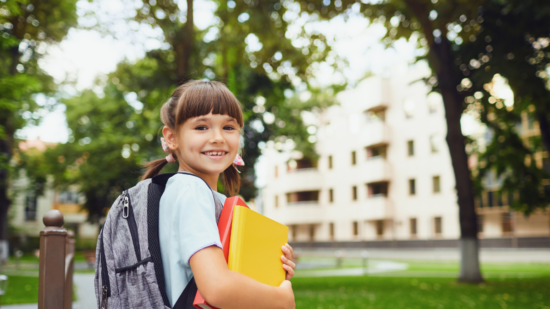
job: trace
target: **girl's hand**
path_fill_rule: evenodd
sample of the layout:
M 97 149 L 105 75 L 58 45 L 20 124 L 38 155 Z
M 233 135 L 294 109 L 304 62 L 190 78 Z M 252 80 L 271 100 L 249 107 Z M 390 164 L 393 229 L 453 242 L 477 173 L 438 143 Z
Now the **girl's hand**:
M 295 309 L 295 300 L 292 288 L 291 282 L 287 280 L 286 280 L 284 281 L 283 281 L 279 287 L 279 288 L 281 292 L 281 299 L 284 300 L 284 307 L 282 308 L 289 309 Z
M 293 261 L 294 256 L 292 247 L 288 244 L 285 244 L 282 248 L 284 255 L 280 256 L 283 263 L 283 267 L 287 273 L 285 279 L 285 280 L 289 280 L 294 276 L 295 272 L 294 270 L 296 266 L 294 262 Z

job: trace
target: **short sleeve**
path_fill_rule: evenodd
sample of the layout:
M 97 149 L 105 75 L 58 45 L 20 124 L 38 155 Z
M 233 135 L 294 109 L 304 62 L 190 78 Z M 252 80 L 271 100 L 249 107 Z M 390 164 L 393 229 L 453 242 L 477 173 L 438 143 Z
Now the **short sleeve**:
M 172 230 L 177 233 L 176 238 L 178 241 L 180 256 L 187 265 L 191 256 L 202 249 L 211 246 L 217 246 L 222 249 L 215 217 L 215 207 L 212 192 L 205 183 L 197 179 L 197 181 L 190 181 L 180 187 L 175 196 L 175 200 L 170 202 L 177 208 L 176 215 L 171 219 L 176 221 L 171 225 L 176 228 Z
M 215 207 L 212 192 L 204 183 L 199 183 L 193 182 L 190 189 L 185 191 L 188 193 L 175 203 L 180 206 L 182 210 L 180 213 L 180 219 L 182 223 L 179 228 L 180 242 L 180 249 L 184 261 L 188 263 L 193 254 L 209 246 L 217 246 L 222 249 L 215 217 Z

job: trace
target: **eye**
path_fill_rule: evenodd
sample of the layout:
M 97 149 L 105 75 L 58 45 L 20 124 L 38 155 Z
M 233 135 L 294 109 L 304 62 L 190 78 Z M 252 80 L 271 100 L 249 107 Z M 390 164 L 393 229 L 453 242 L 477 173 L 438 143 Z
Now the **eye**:
M 198 126 L 194 129 L 197 130 L 207 130 L 207 127 L 203 125 L 199 125 L 201 126 Z
M 230 125 L 228 125 L 224 127 L 224 130 L 235 130 L 235 127 Z

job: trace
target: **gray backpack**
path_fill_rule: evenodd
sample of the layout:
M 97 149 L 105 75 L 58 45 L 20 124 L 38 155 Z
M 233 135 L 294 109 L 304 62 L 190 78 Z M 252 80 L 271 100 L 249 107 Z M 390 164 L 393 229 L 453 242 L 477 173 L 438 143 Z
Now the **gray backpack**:
M 141 181 L 135 186 L 125 191 L 116 199 L 109 212 L 103 227 L 98 237 L 96 252 L 96 269 L 94 282 L 98 308 L 104 309 L 109 308 L 171 308 L 166 294 L 163 268 L 160 249 L 159 234 L 159 203 L 167 182 L 175 173 L 157 175 L 151 179 Z M 197 288 L 194 277 L 188 284 L 174 305 L 173 309 L 192 309 Z M 216 220 L 218 220 L 223 206 L 212 190 L 215 203 Z M 183 174 L 200 178 L 194 174 L 179 172 Z

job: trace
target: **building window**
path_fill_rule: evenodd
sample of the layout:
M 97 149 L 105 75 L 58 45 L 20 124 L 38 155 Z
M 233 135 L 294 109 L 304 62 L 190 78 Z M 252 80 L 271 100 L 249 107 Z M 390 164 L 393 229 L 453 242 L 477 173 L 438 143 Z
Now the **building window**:
M 478 215 L 477 218 L 478 227 L 478 231 L 479 233 L 483 233 L 483 227 L 484 219 L 483 215 Z
M 319 191 L 301 191 L 297 192 L 291 192 L 286 194 L 287 198 L 287 203 L 317 203 L 319 199 Z
M 279 200 L 278 195 L 275 195 L 275 208 L 278 208 L 279 204 Z
M 387 145 L 380 145 L 376 146 L 366 147 L 367 160 L 368 159 L 373 159 L 380 158 L 384 159 L 386 158 L 387 150 Z
M 388 182 L 379 182 L 377 183 L 373 183 L 367 184 L 368 193 L 368 197 L 388 196 Z
M 502 232 L 505 233 L 509 233 L 513 232 L 512 215 L 509 211 L 508 213 L 503 213 L 502 216 Z
M 416 193 L 416 188 L 415 179 L 409 179 L 409 195 L 415 195 Z
M 433 193 L 440 193 L 440 176 L 434 176 L 433 179 Z
M 25 221 L 36 221 L 37 200 L 37 195 L 33 192 L 28 192 L 26 196 L 25 205 Z
M 334 240 L 334 223 L 331 222 L 329 225 L 329 235 L 331 240 Z
M 352 189 L 352 200 L 355 201 L 357 200 L 357 186 L 353 186 Z
M 414 142 L 413 140 L 409 140 L 407 143 L 408 156 L 410 157 L 414 156 Z
M 355 221 L 353 223 L 353 235 L 356 236 L 359 234 L 358 227 L 358 223 L 359 222 Z
M 278 167 L 276 164 L 274 172 L 274 177 L 277 178 L 278 178 Z
M 317 168 L 317 161 L 309 159 L 310 158 L 301 158 L 303 159 L 295 160 L 290 160 L 287 164 L 287 169 L 289 172 L 303 170 L 308 170 Z
M 309 235 L 310 241 L 314 241 L 315 237 L 315 224 L 314 226 L 313 224 L 309 226 Z
M 417 234 L 417 218 L 410 218 L 410 232 L 411 236 L 416 236 Z
M 376 220 L 376 235 L 379 236 L 383 236 L 384 232 L 384 221 L 382 220 Z
M 442 218 L 440 217 L 435 217 L 434 220 L 434 231 L 436 235 L 441 235 L 442 233 Z
M 351 154 L 351 165 L 356 165 L 356 151 L 352 151 Z
M 431 154 L 432 153 L 438 153 L 439 151 L 439 142 L 438 135 L 436 134 L 434 134 L 429 137 L 430 143 Z
M 333 158 L 332 156 L 328 156 L 328 168 L 331 169 L 333 168 Z
M 63 191 L 59 193 L 58 198 L 58 203 L 63 204 L 78 204 L 78 193 L 76 192 L 67 191 Z
M 297 237 L 297 225 L 291 225 L 291 229 L 292 239 L 294 241 L 296 241 Z
M 378 110 L 374 111 L 369 111 L 365 112 L 366 116 L 367 123 L 384 122 L 385 120 L 385 110 Z
M 334 199 L 334 194 L 333 189 L 329 189 L 329 202 L 332 203 L 333 203 Z

